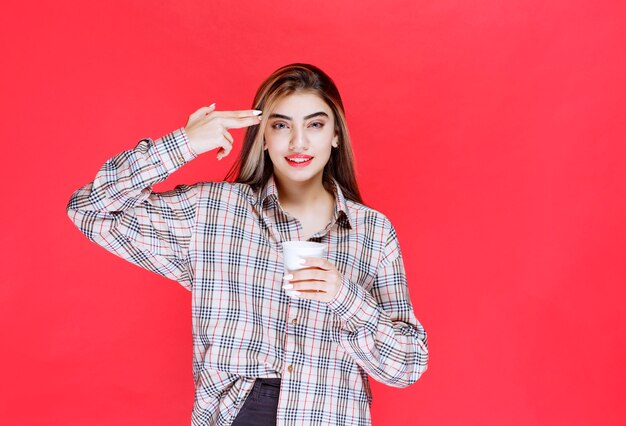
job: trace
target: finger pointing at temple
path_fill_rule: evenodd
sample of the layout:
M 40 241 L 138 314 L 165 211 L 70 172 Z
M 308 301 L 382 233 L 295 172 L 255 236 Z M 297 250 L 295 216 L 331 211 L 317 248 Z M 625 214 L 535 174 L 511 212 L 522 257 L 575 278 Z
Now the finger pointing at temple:
M 221 111 L 215 110 L 215 105 L 208 107 L 203 107 L 191 114 L 185 127 L 185 131 L 188 137 L 191 149 L 198 155 L 212 150 L 217 148 L 221 148 L 218 153 L 218 159 L 225 157 L 230 153 L 233 142 L 232 136 L 228 134 L 227 129 L 236 128 L 243 128 L 259 124 L 261 121 L 261 111 L 257 110 Z

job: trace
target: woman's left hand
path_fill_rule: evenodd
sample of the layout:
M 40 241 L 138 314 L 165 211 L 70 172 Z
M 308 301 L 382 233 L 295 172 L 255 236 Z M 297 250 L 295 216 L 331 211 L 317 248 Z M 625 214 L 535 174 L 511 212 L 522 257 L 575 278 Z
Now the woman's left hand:
M 326 259 L 313 257 L 305 259 L 303 265 L 303 269 L 292 271 L 282 279 L 284 280 L 283 288 L 288 295 L 306 299 L 327 302 L 332 301 L 341 287 L 342 283 L 342 276 L 335 266 Z

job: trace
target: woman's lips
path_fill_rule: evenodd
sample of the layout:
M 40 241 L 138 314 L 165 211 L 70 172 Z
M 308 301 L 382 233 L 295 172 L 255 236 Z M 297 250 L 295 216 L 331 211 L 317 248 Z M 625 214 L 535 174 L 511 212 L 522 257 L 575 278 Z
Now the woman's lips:
M 289 165 L 295 168 L 301 168 L 305 167 L 310 164 L 313 157 L 308 155 L 299 154 L 297 155 L 292 155 L 285 157 L 286 160 Z

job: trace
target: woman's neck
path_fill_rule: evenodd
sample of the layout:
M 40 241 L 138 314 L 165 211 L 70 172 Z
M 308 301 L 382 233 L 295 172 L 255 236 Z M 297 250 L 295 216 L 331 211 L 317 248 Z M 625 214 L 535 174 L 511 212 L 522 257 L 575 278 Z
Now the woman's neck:
M 321 203 L 332 204 L 334 199 L 333 195 L 326 190 L 323 185 L 321 179 L 319 181 L 299 182 L 291 182 L 286 186 L 275 177 L 275 182 L 277 187 L 280 204 L 286 211 L 299 211 L 308 209 Z

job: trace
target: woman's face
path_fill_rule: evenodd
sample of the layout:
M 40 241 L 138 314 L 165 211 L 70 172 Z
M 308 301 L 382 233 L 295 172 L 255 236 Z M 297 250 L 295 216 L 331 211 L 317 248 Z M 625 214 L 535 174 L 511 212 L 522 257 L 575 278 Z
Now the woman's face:
M 270 113 L 264 133 L 265 145 L 274 167 L 274 173 L 277 179 L 283 184 L 312 182 L 317 181 L 322 182 L 323 169 L 330 157 L 332 148 L 337 146 L 338 137 L 335 131 L 335 121 L 331 108 L 317 95 L 313 93 L 294 93 L 279 100 L 274 109 Z

